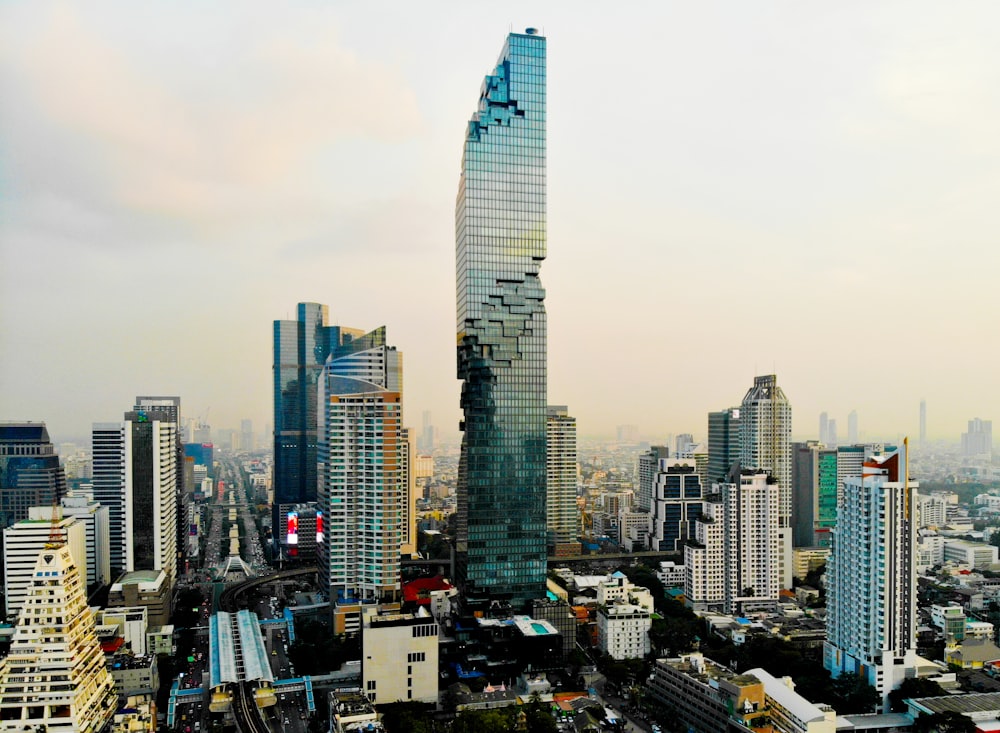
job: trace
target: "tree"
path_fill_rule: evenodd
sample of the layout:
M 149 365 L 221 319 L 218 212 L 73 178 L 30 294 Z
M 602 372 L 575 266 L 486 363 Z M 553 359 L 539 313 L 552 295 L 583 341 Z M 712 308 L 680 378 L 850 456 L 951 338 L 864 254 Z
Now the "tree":
M 947 694 L 945 690 L 935 681 L 925 678 L 905 678 L 898 688 L 889 693 L 890 708 L 892 712 L 904 712 L 908 709 L 904 701 L 913 698 L 934 697 Z
M 830 692 L 833 699 L 829 702 L 839 714 L 859 714 L 870 713 L 881 703 L 878 691 L 857 674 L 847 673 L 833 680 L 830 687 Z
M 508 733 L 514 728 L 516 711 L 514 707 L 508 707 L 499 709 L 481 710 L 467 710 L 460 713 L 451 726 L 450 733 Z
M 914 733 L 976 733 L 977 727 L 971 719 L 955 711 L 945 711 L 945 712 L 919 716 L 914 722 L 913 729 Z

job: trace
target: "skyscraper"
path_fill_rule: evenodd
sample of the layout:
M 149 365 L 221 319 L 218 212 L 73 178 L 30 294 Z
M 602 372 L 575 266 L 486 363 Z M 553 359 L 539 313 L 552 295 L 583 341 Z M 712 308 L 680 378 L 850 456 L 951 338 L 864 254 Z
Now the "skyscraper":
M 321 583 L 333 602 L 398 600 L 400 585 L 400 548 L 403 538 L 408 483 L 406 474 L 408 446 L 402 426 L 402 355 L 393 347 L 387 346 L 384 326 L 334 349 L 326 362 L 320 384 L 319 509 L 322 514 L 322 540 L 319 545 Z
M 695 466 L 695 461 L 691 459 L 669 459 L 665 457 L 659 461 L 653 481 L 653 498 L 650 520 L 649 549 L 669 553 L 683 552 L 683 542 L 694 537 L 694 522 L 702 513 L 702 485 Z
M 854 444 L 858 442 L 858 416 L 856 410 L 852 410 L 848 415 L 848 433 L 847 440 L 849 444 Z
M 251 452 L 255 450 L 255 444 L 252 419 L 241 419 L 241 429 L 240 448 L 244 451 Z
M 836 525 L 838 488 L 837 475 L 837 449 L 826 448 L 821 442 L 812 440 L 804 443 L 792 443 L 793 461 L 793 510 L 792 515 L 793 543 L 796 547 L 829 546 L 831 529 Z
M 824 646 L 824 666 L 836 678 L 845 673 L 855 673 L 878 691 L 884 702 L 905 677 L 912 676 L 916 665 L 915 634 L 917 621 L 914 540 L 916 533 L 916 482 L 909 481 L 905 440 L 902 451 L 864 461 L 863 475 L 847 478 L 827 569 L 827 640 Z
M 642 453 L 638 457 L 635 505 L 636 511 L 647 513 L 651 510 L 653 498 L 653 488 L 656 476 L 660 468 L 660 460 L 669 457 L 669 447 L 653 445 L 649 450 Z
M 755 377 L 754 384 L 747 392 L 741 405 L 740 440 L 741 463 L 743 467 L 767 470 L 778 484 L 779 491 L 778 518 L 780 582 L 784 589 L 792 586 L 791 549 L 792 545 L 791 526 L 792 504 L 791 406 L 782 389 L 778 386 L 775 374 Z
M 122 423 L 97 423 L 93 425 L 94 499 L 109 509 L 111 570 L 113 575 L 132 570 L 164 570 L 172 584 L 176 579 L 176 563 L 178 508 L 177 437 L 176 411 L 150 407 L 126 412 Z
M 549 545 L 554 546 L 578 542 L 580 534 L 580 515 L 576 501 L 577 473 L 577 445 L 576 418 L 568 415 L 568 406 L 547 406 L 547 482 L 546 486 L 547 500 L 547 514 Z
M 819 419 L 819 442 L 825 445 L 829 444 L 828 432 L 829 426 L 829 418 L 827 412 L 821 412 Z
M 495 67 L 481 86 L 478 106 L 467 127 L 456 207 L 456 242 L 458 378 L 462 380 L 463 439 L 458 480 L 457 579 L 469 598 L 507 599 L 518 605 L 544 595 L 546 571 L 546 320 L 543 289 L 538 274 L 546 253 L 546 41 L 534 28 L 508 35 Z
M 0 529 L 11 526 L 16 522 L 27 519 L 29 507 L 51 505 L 66 492 L 66 477 L 50 439 L 44 422 L 1 422 L 0 427 Z
M 273 537 L 277 543 L 280 528 L 286 522 L 289 506 L 317 501 L 317 391 L 324 364 L 333 349 L 361 335 L 362 331 L 328 325 L 328 306 L 315 303 L 298 303 L 296 320 L 275 320 L 273 328 L 274 431 L 274 460 L 273 477 L 274 499 L 272 514 Z
M 728 474 L 732 466 L 740 460 L 740 408 L 735 407 L 708 414 L 708 465 L 707 474 L 708 482 L 722 482 Z
M 971 457 L 984 457 L 988 460 L 992 454 L 992 421 L 975 418 L 968 421 L 968 431 L 961 436 L 961 443 L 963 455 Z

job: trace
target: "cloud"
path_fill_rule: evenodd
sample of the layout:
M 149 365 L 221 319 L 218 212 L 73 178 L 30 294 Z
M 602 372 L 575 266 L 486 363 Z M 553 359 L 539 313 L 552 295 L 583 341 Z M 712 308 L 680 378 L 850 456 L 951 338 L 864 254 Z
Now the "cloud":
M 193 234 L 218 240 L 255 230 L 261 223 L 245 213 L 253 211 L 265 222 L 295 220 L 300 229 L 352 183 L 348 172 L 317 170 L 313 162 L 329 149 L 361 143 L 377 146 L 401 146 L 420 133 L 422 123 L 416 96 L 398 69 L 359 57 L 339 43 L 337 29 L 327 16 L 291 11 L 276 20 L 251 13 L 233 26 L 228 42 L 213 33 L 194 34 L 178 16 L 158 25 L 131 23 L 134 34 L 126 44 L 107 27 L 69 5 L 45 6 L 19 36 L 9 26 L 2 38 L 6 102 L 22 110 L 3 125 L 11 148 L 23 141 L 28 147 L 66 146 L 77 159 L 63 162 L 64 167 L 80 171 L 71 182 L 60 180 L 57 166 L 48 167 L 45 179 L 33 183 L 57 198 L 102 200 L 129 213 L 189 228 Z M 174 34 L 188 34 L 178 47 L 157 48 Z M 226 19 L 205 17 L 204 22 L 218 25 Z M 282 233 L 280 224 L 266 236 Z M 11 183 L 17 189 L 16 170 Z

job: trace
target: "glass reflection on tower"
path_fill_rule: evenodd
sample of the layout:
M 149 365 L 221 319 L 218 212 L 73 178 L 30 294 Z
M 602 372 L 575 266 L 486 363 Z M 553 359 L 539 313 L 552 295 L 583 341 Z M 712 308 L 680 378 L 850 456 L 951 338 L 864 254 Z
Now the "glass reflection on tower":
M 477 110 L 468 124 L 456 208 L 456 245 L 458 376 L 463 381 L 461 401 L 464 429 L 458 487 L 457 576 L 468 598 L 506 599 L 517 605 L 544 596 L 546 571 L 546 324 L 543 288 L 537 274 L 546 254 L 545 190 L 546 42 L 534 29 L 509 35 L 493 72 L 484 79 Z

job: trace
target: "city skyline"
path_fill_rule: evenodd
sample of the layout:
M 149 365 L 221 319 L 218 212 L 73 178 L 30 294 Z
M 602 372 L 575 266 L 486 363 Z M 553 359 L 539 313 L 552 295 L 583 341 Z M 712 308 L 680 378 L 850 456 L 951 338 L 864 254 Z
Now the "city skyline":
M 920 399 L 928 400 L 928 438 L 957 442 L 970 418 L 993 419 L 1000 405 L 988 334 L 988 275 L 1000 257 L 988 243 L 998 168 L 990 164 L 997 145 L 987 123 L 1000 108 L 1000 94 L 988 75 L 1000 56 L 988 33 L 1000 10 L 983 2 L 947 9 L 923 3 L 810 11 L 789 6 L 668 8 L 645 4 L 619 9 L 587 5 L 449 11 L 447 22 L 402 5 L 389 21 L 372 9 L 290 5 L 278 18 L 264 5 L 221 5 L 210 13 L 153 4 L 141 11 L 114 2 L 79 13 L 69 6 L 41 2 L 0 9 L 0 83 L 10 104 L 0 119 L 0 348 L 0 407 L 6 420 L 44 420 L 55 441 L 88 436 L 90 424 L 118 418 L 122 401 L 144 391 L 182 395 L 192 417 L 209 413 L 218 426 L 270 423 L 270 322 L 300 301 L 329 302 L 334 322 L 386 324 L 408 356 L 408 414 L 431 410 L 443 439 L 454 439 L 460 419 L 451 327 L 454 176 L 460 165 L 454 141 L 471 109 L 468 92 L 501 33 L 534 25 L 552 39 L 549 175 L 549 402 L 571 405 L 582 436 L 612 433 L 616 424 L 635 423 L 647 438 L 687 431 L 705 440 L 708 412 L 724 406 L 754 376 L 776 372 L 801 418 L 793 438 L 809 438 L 822 410 L 841 421 L 857 409 L 861 441 L 918 434 Z M 870 294 L 883 289 L 887 275 L 901 286 L 876 318 L 917 355 L 907 366 L 837 358 L 827 346 L 849 342 L 873 317 Z M 724 331 L 741 343 L 737 358 L 674 360 L 668 343 L 699 342 Z M 629 379 L 610 378 L 594 358 L 594 339 L 645 344 L 629 364 Z M 184 298 L 139 298 L 137 281 L 151 273 L 178 286 Z M 374 268 L 381 278 L 331 278 L 331 273 Z M 666 323 L 670 340 L 650 336 L 653 323 Z M 632 384 L 663 385 L 636 399 Z M 783 337 L 759 338 L 761 322 Z

